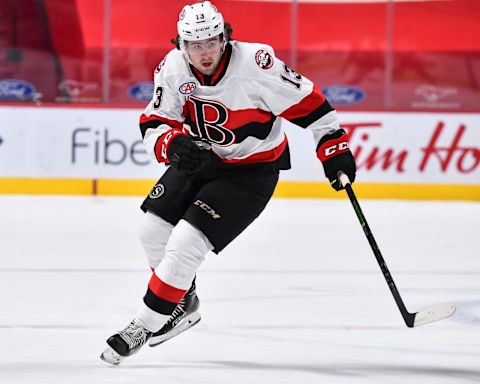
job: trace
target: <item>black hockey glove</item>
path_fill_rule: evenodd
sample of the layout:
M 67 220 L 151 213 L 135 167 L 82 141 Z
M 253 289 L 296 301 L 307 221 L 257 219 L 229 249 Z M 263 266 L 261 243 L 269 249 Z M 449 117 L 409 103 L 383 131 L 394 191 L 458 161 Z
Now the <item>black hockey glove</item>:
M 192 136 L 181 134 L 173 137 L 168 145 L 167 154 L 168 159 L 172 166 L 181 171 L 189 173 L 192 173 L 199 170 L 201 166 L 210 160 L 211 156 L 209 145 L 202 141 L 195 140 Z
M 343 187 L 338 179 L 338 172 L 341 171 L 347 175 L 351 183 L 354 183 L 356 172 L 356 165 L 355 160 L 349 148 L 348 137 L 343 128 L 333 133 L 325 135 L 320 141 L 317 147 L 317 157 L 321 160 L 324 169 L 325 175 L 329 180 L 333 188 L 337 191 L 343 189 Z

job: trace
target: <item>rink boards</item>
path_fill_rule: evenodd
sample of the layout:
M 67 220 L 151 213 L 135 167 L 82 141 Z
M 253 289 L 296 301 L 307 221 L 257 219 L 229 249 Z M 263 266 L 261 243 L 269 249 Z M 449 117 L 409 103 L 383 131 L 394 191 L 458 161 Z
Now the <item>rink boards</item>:
M 167 168 L 156 163 L 145 151 L 137 124 L 142 109 L 101 108 L 2 106 L 0 113 L 0 193 L 5 194 L 144 195 Z M 358 169 L 356 187 L 359 196 L 365 198 L 435 199 L 447 200 L 451 199 L 480 200 L 480 114 L 458 113 L 364 112 L 338 112 L 341 125 L 349 132 L 351 149 L 356 158 Z M 338 196 L 325 181 L 321 165 L 317 159 L 311 133 L 287 123 L 285 127 L 291 151 L 292 169 L 283 173 L 276 193 L 276 197 L 334 198 Z

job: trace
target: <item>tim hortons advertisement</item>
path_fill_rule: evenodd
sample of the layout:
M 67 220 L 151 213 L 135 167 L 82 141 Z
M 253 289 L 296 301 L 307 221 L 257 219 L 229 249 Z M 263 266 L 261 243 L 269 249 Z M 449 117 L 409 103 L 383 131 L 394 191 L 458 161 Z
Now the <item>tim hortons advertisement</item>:
M 90 178 L 157 179 L 166 168 L 159 164 L 147 154 L 141 139 L 138 123 L 141 110 L 134 109 L 0 107 L 0 177 L 67 178 Z M 351 113 L 338 112 L 341 124 L 350 136 L 350 147 L 356 158 L 358 169 L 357 180 L 367 182 L 441 183 L 452 184 L 480 184 L 480 114 L 416 113 Z M 316 157 L 312 134 L 307 130 L 285 123 L 292 157 L 292 169 L 282 173 L 282 179 L 294 181 L 324 181 L 323 170 Z
M 358 174 L 358 181 L 373 182 L 480 184 L 480 114 L 404 113 L 342 113 L 338 113 L 343 128 L 349 133 L 351 150 L 357 160 Z M 297 154 L 297 161 L 304 161 L 306 148 L 297 147 L 294 139 L 300 139 L 294 127 L 287 129 L 293 154 L 293 164 Z M 311 180 L 316 178 L 306 163 L 301 163 L 287 179 Z

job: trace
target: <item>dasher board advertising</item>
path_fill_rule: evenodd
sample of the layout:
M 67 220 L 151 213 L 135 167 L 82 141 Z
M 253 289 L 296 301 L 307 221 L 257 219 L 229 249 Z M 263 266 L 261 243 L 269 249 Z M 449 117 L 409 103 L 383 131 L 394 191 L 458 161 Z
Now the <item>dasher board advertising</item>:
M 0 107 L 0 177 L 57 178 L 83 178 L 156 179 L 167 169 L 146 153 L 138 126 L 141 109 L 89 108 L 51 107 L 47 108 L 31 107 L 6 107 Z M 356 112 L 339 112 L 338 114 L 342 127 L 350 134 L 350 148 L 356 159 L 358 169 L 357 180 L 365 182 L 412 183 L 480 184 L 480 114 L 446 113 Z M 285 122 L 285 129 L 289 142 L 293 169 L 282 173 L 282 179 L 293 181 L 324 181 L 323 169 L 315 154 L 315 146 L 312 135 L 309 131 Z

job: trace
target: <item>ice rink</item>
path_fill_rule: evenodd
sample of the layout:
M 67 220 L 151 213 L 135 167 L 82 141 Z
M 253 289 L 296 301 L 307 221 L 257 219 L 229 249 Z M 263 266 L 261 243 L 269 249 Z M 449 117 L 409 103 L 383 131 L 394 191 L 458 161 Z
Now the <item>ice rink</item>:
M 198 274 L 197 281 L 203 321 L 186 333 L 156 348 L 146 347 L 117 367 L 106 366 L 99 358 L 108 337 L 131 320 L 144 293 L 150 274 L 137 234 L 141 198 L 45 197 L 0 196 L 0 384 L 153 383 L 183 384 L 378 383 L 427 384 L 480 383 L 480 204 L 459 202 L 361 201 L 362 207 L 407 307 L 412 312 L 439 303 L 454 302 L 458 311 L 449 319 L 412 329 L 405 326 L 351 206 L 348 200 L 273 200 L 260 218 L 220 255 L 210 254 Z

